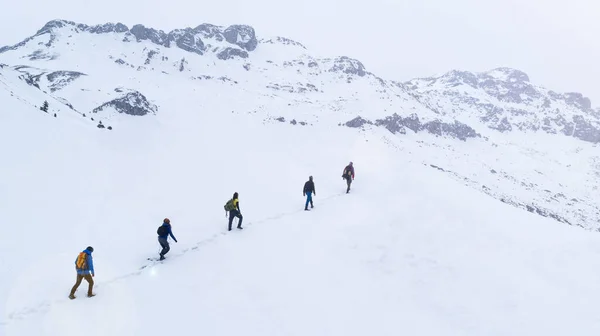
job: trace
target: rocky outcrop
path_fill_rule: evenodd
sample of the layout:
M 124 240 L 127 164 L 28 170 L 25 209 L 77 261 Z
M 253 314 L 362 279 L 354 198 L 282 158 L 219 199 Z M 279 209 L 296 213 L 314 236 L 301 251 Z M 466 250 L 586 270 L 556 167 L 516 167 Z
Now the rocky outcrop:
M 156 30 L 152 28 L 146 28 L 143 24 L 138 24 L 131 27 L 130 33 L 135 36 L 138 42 L 148 40 L 155 44 L 162 45 L 168 48 L 168 35 L 161 30 Z
M 361 128 L 366 125 L 372 125 L 372 122 L 363 118 L 359 116 L 345 123 L 344 125 L 351 128 Z
M 45 75 L 47 79 L 50 84 L 49 85 L 51 92 L 54 92 L 63 88 L 75 80 L 82 76 L 86 76 L 86 74 L 80 72 L 72 71 L 56 71 Z
M 476 138 L 482 136 L 468 125 L 455 121 L 452 123 L 446 123 L 439 120 L 435 120 L 423 123 L 416 114 L 412 114 L 406 117 L 399 116 L 398 113 L 372 122 L 359 116 L 343 124 L 345 126 L 353 128 L 360 128 L 366 125 L 372 125 L 384 127 L 393 134 L 406 134 L 406 128 L 416 133 L 423 131 L 439 136 L 447 136 L 465 141 L 469 138 Z
M 117 112 L 134 116 L 143 116 L 149 114 L 155 114 L 158 109 L 156 105 L 150 103 L 144 95 L 136 91 L 132 91 L 121 97 L 112 100 L 103 104 L 92 111 L 95 114 L 108 108 L 114 108 Z
M 573 135 L 576 138 L 586 141 L 596 143 L 600 142 L 600 126 L 597 122 L 593 124 L 580 115 L 576 115 L 573 119 L 574 126 Z
M 362 77 L 366 75 L 367 73 L 363 64 L 359 61 L 345 56 L 341 56 L 334 59 L 325 59 L 321 61 L 329 66 L 328 72 L 330 72 L 345 73 L 343 74 L 356 75 Z
M 168 34 L 168 44 L 170 47 L 173 43 L 179 48 L 189 52 L 195 53 L 201 55 L 205 52 L 205 46 L 203 42 L 197 34 L 191 29 L 188 28 L 183 30 L 176 30 Z
M 247 52 L 241 49 L 228 47 L 217 54 L 217 57 L 222 60 L 227 60 L 232 59 L 236 57 L 243 58 L 248 58 L 249 56 Z
M 252 27 L 245 25 L 233 25 L 226 28 L 223 34 L 227 42 L 234 44 L 248 51 L 252 51 L 256 49 L 258 42 L 256 38 L 255 31 Z

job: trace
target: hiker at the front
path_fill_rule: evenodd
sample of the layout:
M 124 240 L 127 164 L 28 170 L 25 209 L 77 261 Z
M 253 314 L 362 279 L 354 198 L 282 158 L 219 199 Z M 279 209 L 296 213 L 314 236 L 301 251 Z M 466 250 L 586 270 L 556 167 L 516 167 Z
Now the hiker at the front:
M 82 281 L 84 278 L 88 283 L 88 289 L 87 296 L 92 297 L 96 295 L 92 293 L 94 283 L 93 278 L 95 275 L 93 264 L 92 253 L 95 250 L 89 245 L 84 251 L 80 252 L 78 256 L 75 261 L 75 263 L 77 274 L 76 284 L 72 288 L 69 297 L 71 299 L 76 299 L 75 295 L 74 295 Z
M 169 252 L 170 246 L 168 240 L 169 235 L 176 243 L 177 241 L 172 232 L 172 229 L 169 218 L 165 218 L 162 225 L 157 229 L 158 239 L 159 244 L 161 245 L 162 249 L 160 253 L 160 260 L 164 260 L 166 258 L 163 256 Z
M 232 227 L 233 219 L 237 217 L 239 219 L 238 223 L 237 228 L 241 230 L 242 229 L 242 224 L 243 216 L 242 216 L 239 204 L 239 196 L 237 192 L 236 191 L 233 195 L 232 199 L 229 200 L 225 205 L 225 210 L 230 213 L 229 214 L 228 231 L 232 231 Z

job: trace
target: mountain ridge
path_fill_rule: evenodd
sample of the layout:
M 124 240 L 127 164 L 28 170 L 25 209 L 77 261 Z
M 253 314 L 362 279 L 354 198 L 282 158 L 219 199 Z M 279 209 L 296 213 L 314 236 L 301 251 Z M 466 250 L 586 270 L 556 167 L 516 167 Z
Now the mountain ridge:
M 378 134 L 383 142 L 401 152 L 406 150 L 403 143 L 417 142 L 422 150 L 428 150 L 420 158 L 427 169 L 434 169 L 504 203 L 565 223 L 591 229 L 600 229 L 600 213 L 595 201 L 600 173 L 599 158 L 594 153 L 600 138 L 600 110 L 591 108 L 590 100 L 578 93 L 558 93 L 533 83 L 524 71 L 502 67 L 483 72 L 453 70 L 439 76 L 426 77 L 403 82 L 385 79 L 369 71 L 361 61 L 345 56 L 320 58 L 311 55 L 306 47 L 298 42 L 281 37 L 257 37 L 254 30 L 240 24 L 226 27 L 205 24 L 192 28 L 176 29 L 167 33 L 136 25 L 130 29 L 117 23 L 91 26 L 52 21 L 30 37 L 0 55 L 0 82 L 11 98 L 39 108 L 44 100 L 50 103 L 49 116 L 56 116 L 59 123 L 64 116 L 71 116 L 102 132 L 110 126 L 113 134 L 153 122 L 168 122 L 175 109 L 210 115 L 230 114 L 242 118 L 248 117 L 284 129 L 288 127 L 328 130 L 335 127 L 362 134 Z M 522 171 L 517 163 L 522 159 L 537 170 Z M 581 173 L 575 181 L 560 183 L 573 171 Z M 489 152 L 489 162 L 482 162 L 478 157 Z M 574 155 L 582 163 L 575 165 L 569 155 Z M 187 117 L 180 116 L 180 123 L 187 123 Z M 422 155 L 412 150 L 411 156 Z

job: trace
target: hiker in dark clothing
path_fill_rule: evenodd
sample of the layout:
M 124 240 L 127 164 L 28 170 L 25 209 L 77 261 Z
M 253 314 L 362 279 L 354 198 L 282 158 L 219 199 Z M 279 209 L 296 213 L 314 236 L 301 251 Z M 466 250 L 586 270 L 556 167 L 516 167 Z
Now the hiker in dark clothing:
M 342 178 L 346 180 L 347 184 L 347 189 L 346 193 L 349 193 L 351 184 L 354 179 L 355 174 L 354 171 L 353 162 L 350 162 L 348 166 L 345 167 L 343 173 Z
M 87 296 L 92 297 L 96 295 L 92 293 L 94 283 L 93 278 L 95 275 L 92 256 L 91 255 L 94 250 L 90 245 L 86 249 L 79 254 L 75 261 L 75 263 L 77 274 L 76 283 L 72 288 L 69 297 L 71 300 L 76 298 L 74 295 L 81 283 L 84 278 L 88 283 L 88 289 Z
M 308 211 L 308 205 L 310 202 L 311 208 L 314 208 L 312 197 L 313 193 L 316 196 L 315 186 L 313 181 L 313 177 L 311 176 L 310 176 L 308 181 L 305 183 L 303 191 L 303 196 L 307 197 L 304 211 Z
M 157 231 L 158 235 L 158 241 L 162 248 L 160 255 L 160 261 L 165 259 L 164 255 L 168 253 L 170 249 L 168 239 L 169 235 L 176 243 L 177 239 L 173 235 L 171 226 L 169 218 L 165 218 L 162 224 Z
M 243 216 L 242 216 L 239 204 L 239 196 L 237 192 L 235 192 L 231 201 L 230 202 L 232 203 L 232 207 L 229 211 L 229 216 L 228 231 L 232 231 L 232 226 L 233 220 L 235 217 L 239 218 L 237 229 L 243 230 L 242 225 Z

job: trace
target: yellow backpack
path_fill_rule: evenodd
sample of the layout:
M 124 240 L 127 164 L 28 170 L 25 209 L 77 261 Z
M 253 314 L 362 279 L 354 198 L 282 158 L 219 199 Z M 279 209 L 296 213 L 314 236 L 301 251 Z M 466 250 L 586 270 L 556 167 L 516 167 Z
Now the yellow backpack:
M 80 252 L 77 258 L 76 263 L 76 268 L 79 270 L 87 270 L 87 253 L 83 252 Z

